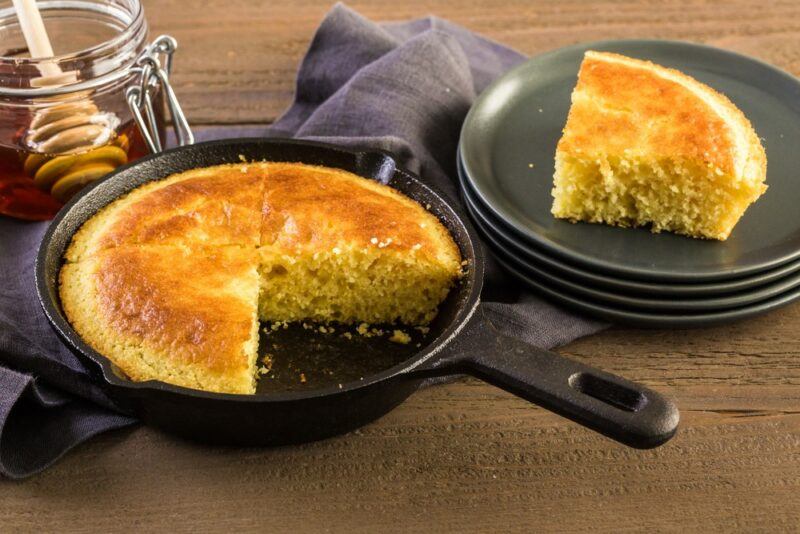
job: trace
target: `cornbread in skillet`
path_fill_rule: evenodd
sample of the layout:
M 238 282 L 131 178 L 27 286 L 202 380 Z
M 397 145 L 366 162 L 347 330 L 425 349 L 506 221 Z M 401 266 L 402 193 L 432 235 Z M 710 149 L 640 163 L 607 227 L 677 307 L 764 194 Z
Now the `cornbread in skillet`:
M 624 226 L 649 225 L 654 232 L 666 230 L 694 237 L 725 240 L 747 208 L 766 190 L 766 155 L 758 137 L 745 115 L 723 95 L 679 71 L 617 54 L 587 51 L 581 66 L 567 122 L 557 148 L 552 213 L 558 218 Z
M 319 322 L 428 324 L 461 272 L 461 258 L 455 242 L 436 217 L 414 201 L 388 187 L 341 170 L 293 163 L 245 163 L 189 171 L 143 186 L 102 209 L 78 231 L 68 249 L 60 275 L 60 296 L 67 319 L 88 344 L 113 361 L 133 380 L 153 379 L 207 391 L 253 393 L 255 386 L 259 318 L 268 321 L 310 320 Z

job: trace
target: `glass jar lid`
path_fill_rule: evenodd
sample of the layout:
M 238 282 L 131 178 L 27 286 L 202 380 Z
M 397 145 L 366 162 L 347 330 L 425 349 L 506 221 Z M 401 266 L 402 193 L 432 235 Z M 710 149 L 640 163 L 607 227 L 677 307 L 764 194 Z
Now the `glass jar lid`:
M 27 52 L 27 47 L 12 4 L 9 0 L 0 0 L 0 100 L 48 97 L 93 90 L 119 82 L 131 75 L 138 59 L 146 47 L 147 27 L 141 3 L 137 0 L 41 0 L 37 3 L 57 55 L 51 58 L 31 58 Z M 42 86 L 42 75 L 48 65 L 54 65 L 63 73 L 70 73 L 67 78 Z

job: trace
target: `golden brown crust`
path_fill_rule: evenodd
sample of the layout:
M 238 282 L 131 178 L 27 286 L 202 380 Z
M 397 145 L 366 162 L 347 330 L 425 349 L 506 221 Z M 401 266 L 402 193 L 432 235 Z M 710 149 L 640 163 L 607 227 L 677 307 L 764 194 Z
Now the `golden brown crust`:
M 748 120 L 725 96 L 676 70 L 615 54 L 589 51 L 586 55 L 581 66 L 569 117 L 557 150 L 575 153 L 592 153 L 600 150 L 610 154 L 644 153 L 705 162 L 733 175 L 742 176 L 747 160 L 753 158 L 764 173 L 766 161 L 763 149 Z
M 125 244 L 178 244 L 227 245 L 233 244 L 254 246 L 258 244 L 260 225 L 258 214 L 261 206 L 263 185 L 266 168 L 263 164 L 235 164 L 187 171 L 136 189 L 101 212 L 90 221 L 76 234 L 67 259 L 74 261 L 100 250 Z
M 229 288 L 231 279 L 244 276 L 256 267 L 255 255 L 237 248 L 227 249 L 218 248 L 194 251 L 160 247 L 151 249 L 122 247 L 111 253 L 103 254 L 99 259 L 97 286 L 99 301 L 99 311 L 110 319 L 109 324 L 117 331 L 135 335 L 160 348 L 169 348 L 172 356 L 193 363 L 204 362 L 210 371 L 220 372 L 243 367 L 244 362 L 240 356 L 240 346 L 249 338 L 252 315 L 248 310 L 249 294 L 242 298 Z
M 292 163 L 269 163 L 264 198 L 261 238 L 261 246 L 275 246 L 289 250 L 300 248 L 315 248 L 325 250 L 344 244 L 360 247 L 373 247 L 379 244 L 389 250 L 401 251 L 416 250 L 445 256 L 458 257 L 457 247 L 437 219 L 420 205 L 389 187 L 338 169 Z

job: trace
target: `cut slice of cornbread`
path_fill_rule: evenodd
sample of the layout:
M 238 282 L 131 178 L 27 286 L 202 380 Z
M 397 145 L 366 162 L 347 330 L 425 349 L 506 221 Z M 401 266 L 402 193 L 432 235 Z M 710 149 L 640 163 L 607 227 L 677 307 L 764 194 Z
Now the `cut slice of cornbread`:
M 306 319 L 321 321 L 384 323 L 399 322 L 415 325 L 427 324 L 435 315 L 439 304 L 445 297 L 460 271 L 460 254 L 452 238 L 437 218 L 411 199 L 386 186 L 341 170 L 308 165 L 270 163 L 267 175 L 260 248 L 262 283 L 262 295 L 259 307 L 262 320 L 292 321 Z
M 587 51 L 581 66 L 567 122 L 557 148 L 552 213 L 558 218 L 624 226 L 649 225 L 654 232 L 666 230 L 695 237 L 725 240 L 748 206 L 766 190 L 766 155 L 760 141 L 746 117 L 724 96 L 681 72 L 617 54 Z
M 184 172 L 159 181 L 150 182 L 128 193 L 89 220 L 76 234 L 66 256 L 69 261 L 75 261 L 104 249 L 121 245 L 140 244 L 176 244 L 213 246 L 220 245 L 256 246 L 259 239 L 262 190 L 267 166 L 261 163 L 223 165 Z
M 258 341 L 257 303 L 259 287 L 256 249 L 236 246 L 204 247 L 193 248 L 173 245 L 122 245 L 111 249 L 104 250 L 76 263 L 66 263 L 60 271 L 60 290 L 62 306 L 68 319 L 84 340 L 96 350 L 110 359 L 130 378 L 137 381 L 155 379 L 191 388 L 217 392 L 252 393 L 255 387 L 255 363 Z

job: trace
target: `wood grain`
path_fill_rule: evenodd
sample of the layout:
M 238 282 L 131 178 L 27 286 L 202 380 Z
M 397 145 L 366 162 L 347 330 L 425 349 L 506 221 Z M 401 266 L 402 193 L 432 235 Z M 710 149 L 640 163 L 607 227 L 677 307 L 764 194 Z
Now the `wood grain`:
M 684 417 L 679 435 L 668 445 L 650 452 L 626 449 L 487 385 L 469 380 L 423 390 L 383 419 L 348 436 L 298 447 L 271 449 L 211 448 L 185 443 L 143 427 L 106 435 L 72 453 L 47 472 L 23 482 L 0 484 L 0 531 L 231 530 L 283 532 L 510 531 L 684 532 L 688 531 L 797 532 L 800 509 L 800 303 L 763 317 L 723 327 L 690 331 L 650 331 L 614 329 L 563 347 L 566 354 L 661 389 L 676 399 Z M 700 41 L 750 54 L 800 75 L 800 6 L 798 2 L 617 1 L 577 2 L 384 0 L 350 4 L 368 17 L 380 20 L 407 19 L 434 12 L 530 54 L 585 40 L 627 37 L 658 37 Z M 176 67 L 176 88 L 194 124 L 269 123 L 290 103 L 296 67 L 329 3 L 316 0 L 293 2 L 147 0 L 146 7 L 154 33 L 169 31 L 181 41 Z
M 373 20 L 389 21 L 423 17 L 430 14 L 451 20 L 530 55 L 583 41 L 623 38 L 655 38 L 682 39 L 713 44 L 753 55 L 799 75 L 800 68 L 800 4 L 794 0 L 761 2 L 684 0 L 590 1 L 473 0 L 469 1 L 449 0 L 357 0 L 347 4 Z M 180 41 L 175 77 L 178 92 L 193 123 L 265 123 L 273 121 L 291 101 L 297 66 L 316 27 L 334 2 L 310 0 L 289 2 L 240 0 L 153 0 L 144 2 L 153 33 L 170 32 Z

